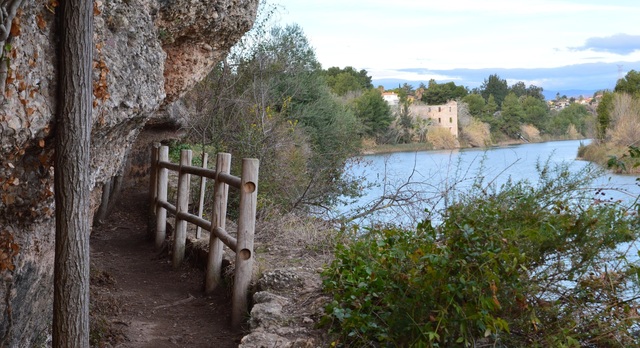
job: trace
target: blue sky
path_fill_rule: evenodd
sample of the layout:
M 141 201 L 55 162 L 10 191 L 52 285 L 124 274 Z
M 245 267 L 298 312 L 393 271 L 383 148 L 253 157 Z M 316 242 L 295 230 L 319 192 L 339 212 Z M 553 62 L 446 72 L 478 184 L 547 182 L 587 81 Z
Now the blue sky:
M 540 86 L 547 90 L 591 90 L 613 87 L 617 78 L 632 69 L 640 70 L 640 2 L 616 0 L 448 0 L 444 1 L 418 0 L 271 0 L 271 4 L 280 4 L 279 19 L 281 24 L 296 23 L 302 27 L 324 68 L 352 66 L 358 69 L 366 69 L 378 84 L 395 83 L 399 81 L 427 81 L 432 78 L 440 82 L 452 81 L 465 86 L 476 87 L 493 72 L 511 83 L 519 81 Z

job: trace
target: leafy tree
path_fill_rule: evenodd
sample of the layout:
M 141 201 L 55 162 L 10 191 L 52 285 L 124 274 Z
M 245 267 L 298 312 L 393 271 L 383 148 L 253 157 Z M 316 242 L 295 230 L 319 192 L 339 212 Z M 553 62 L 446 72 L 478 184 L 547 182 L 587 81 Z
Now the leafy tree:
M 604 92 L 601 100 L 596 110 L 597 114 L 597 137 L 599 141 L 605 141 L 606 133 L 611 121 L 611 114 L 613 107 L 614 94 L 610 92 Z
M 552 116 L 549 125 L 548 130 L 552 135 L 561 136 L 566 134 L 570 126 L 573 125 L 580 134 L 584 136 L 586 133 L 588 120 L 591 116 L 591 114 L 585 106 L 581 104 L 574 103 L 559 111 L 556 115 Z
M 410 112 L 409 107 L 409 101 L 405 99 L 405 100 L 401 102 L 399 116 L 398 115 L 399 134 L 398 143 L 410 143 L 412 139 L 412 131 L 414 127 L 413 117 Z
M 527 89 L 525 83 L 521 81 L 519 81 L 511 86 L 509 89 L 509 93 L 514 93 L 517 97 L 527 96 Z
M 212 151 L 232 151 L 235 157 L 255 157 L 261 160 L 261 186 L 259 194 L 259 208 L 277 207 L 282 210 L 305 209 L 311 206 L 326 207 L 343 195 L 356 194 L 355 187 L 343 177 L 344 165 L 347 159 L 359 151 L 361 124 L 351 109 L 335 98 L 326 83 L 325 75 L 300 26 L 292 25 L 250 33 L 253 37 L 234 49 L 228 58 L 215 69 L 196 96 L 191 95 L 190 106 L 202 105 L 191 121 L 190 137 L 192 141 L 203 141 Z M 197 102 L 208 98 L 209 102 Z
M 353 106 L 356 117 L 360 120 L 363 125 L 365 134 L 369 136 L 379 136 L 385 132 L 394 119 L 389 104 L 383 99 L 379 90 L 375 89 L 370 89 L 358 98 L 354 100 Z
M 485 110 L 485 100 L 482 96 L 478 94 L 473 93 L 468 95 L 463 98 L 463 102 L 467 103 L 469 112 L 472 116 L 477 117 L 481 117 Z
M 532 96 L 526 96 L 521 102 L 524 113 L 523 123 L 528 123 L 533 125 L 540 130 L 545 130 L 546 125 L 549 117 L 549 110 L 546 103 L 542 100 Z
M 408 97 L 414 94 L 415 90 L 413 86 L 407 83 L 403 83 L 402 85 L 398 87 L 395 91 L 398 95 L 400 100 L 400 103 L 404 103 L 408 101 Z
M 514 93 L 517 97 L 521 97 L 528 96 L 541 100 L 545 99 L 542 93 L 543 88 L 532 85 L 526 88 L 525 82 L 519 81 L 511 86 L 508 91 Z
M 640 95 L 640 73 L 634 70 L 630 70 L 624 78 L 618 80 L 614 89 L 614 92 L 627 93 L 633 96 L 637 96 Z
M 525 113 L 521 105 L 517 96 L 513 93 L 509 93 L 505 98 L 502 107 L 499 126 L 500 130 L 511 137 L 518 138 L 520 137 L 520 127 L 525 117 Z
M 357 72 L 353 67 L 348 66 L 343 69 L 336 67 L 331 67 L 324 72 L 328 86 L 332 89 L 330 90 L 337 95 L 342 96 L 352 91 L 362 91 L 373 88 L 371 81 L 371 77 L 369 76 L 367 71 L 363 69 Z
M 542 92 L 543 92 L 543 88 L 534 85 L 530 85 L 527 90 L 527 96 L 529 96 L 543 101 L 546 99 L 545 98 Z
M 424 102 L 430 105 L 438 105 L 447 103 L 450 100 L 457 100 L 464 97 L 468 94 L 467 88 L 463 86 L 456 86 L 454 82 L 450 82 L 441 84 L 437 83 L 434 79 L 431 79 L 423 92 L 421 99 Z
M 509 88 L 506 80 L 500 78 L 497 74 L 493 74 L 484 80 L 483 84 L 480 88 L 480 93 L 485 100 L 489 103 L 489 96 L 493 95 L 498 110 L 501 108 L 503 100 L 504 100 L 509 92 Z
M 493 95 L 489 95 L 486 105 L 485 104 L 484 110 L 485 118 L 493 118 L 493 116 L 498 109 L 498 106 Z

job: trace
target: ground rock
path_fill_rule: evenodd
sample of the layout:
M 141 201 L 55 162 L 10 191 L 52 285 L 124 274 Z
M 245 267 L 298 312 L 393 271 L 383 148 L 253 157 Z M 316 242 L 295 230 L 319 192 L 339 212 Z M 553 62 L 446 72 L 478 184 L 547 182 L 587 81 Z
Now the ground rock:
M 291 267 L 265 271 L 257 281 L 258 290 L 253 296 L 254 305 L 251 311 L 249 320 L 250 334 L 244 337 L 240 347 L 323 347 L 326 333 L 316 327 L 317 320 L 323 315 L 323 309 L 328 298 L 322 293 L 320 276 L 316 269 L 302 267 Z

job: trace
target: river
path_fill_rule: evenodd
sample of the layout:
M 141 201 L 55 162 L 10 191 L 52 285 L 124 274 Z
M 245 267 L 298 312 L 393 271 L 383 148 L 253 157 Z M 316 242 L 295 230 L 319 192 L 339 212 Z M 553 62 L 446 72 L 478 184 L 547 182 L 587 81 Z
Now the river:
M 408 204 L 391 206 L 385 209 L 377 209 L 375 213 L 354 221 L 366 225 L 373 223 L 390 222 L 402 225 L 412 225 L 426 217 L 433 218 L 431 214 L 445 206 L 454 198 L 456 194 L 444 194 L 468 190 L 481 177 L 481 185 L 485 187 L 498 186 L 510 179 L 516 181 L 526 180 L 535 185 L 540 180 L 538 167 L 540 163 L 548 163 L 550 167 L 563 164 L 568 165 L 572 173 L 595 167 L 588 162 L 576 159 L 578 146 L 589 141 L 558 141 L 516 145 L 483 149 L 464 149 L 397 153 L 362 156 L 354 161 L 348 170 L 348 174 L 360 178 L 362 185 L 362 197 L 335 208 L 335 217 L 344 217 L 353 216 L 370 209 L 378 203 L 377 208 L 389 204 L 392 196 L 396 201 L 403 201 Z M 633 202 L 640 194 L 637 176 L 612 174 L 604 171 L 590 187 L 595 198 Z M 425 213 L 425 209 L 432 213 Z

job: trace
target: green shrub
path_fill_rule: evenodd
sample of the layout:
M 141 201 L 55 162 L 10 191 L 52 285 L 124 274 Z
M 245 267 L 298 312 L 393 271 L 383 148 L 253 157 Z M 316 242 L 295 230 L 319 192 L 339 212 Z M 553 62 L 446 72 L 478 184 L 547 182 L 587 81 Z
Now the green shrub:
M 336 344 L 346 346 L 448 347 L 489 345 L 503 347 L 604 347 L 637 346 L 640 342 L 637 336 L 638 270 L 616 249 L 620 244 L 633 242 L 639 234 L 637 217 L 616 204 L 597 204 L 573 193 L 585 183 L 584 178 L 571 176 L 565 169 L 554 171 L 542 168 L 542 184 L 535 187 L 526 183 L 508 183 L 492 193 L 480 188 L 458 198 L 458 203 L 447 209 L 441 224 L 435 227 L 427 221 L 411 231 L 392 228 L 369 230 L 350 244 L 337 246 L 335 261 L 323 272 L 325 288 L 334 298 L 327 308 L 327 320 L 331 321 L 340 337 Z

